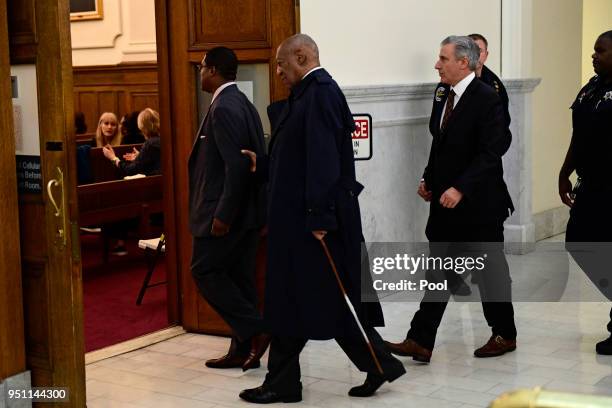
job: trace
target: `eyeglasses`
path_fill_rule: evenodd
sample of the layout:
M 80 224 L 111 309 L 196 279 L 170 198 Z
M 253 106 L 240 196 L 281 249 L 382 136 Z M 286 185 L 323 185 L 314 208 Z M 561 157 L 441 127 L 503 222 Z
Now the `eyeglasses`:
M 205 68 L 208 68 L 208 66 L 201 63 L 199 64 L 196 65 L 196 66 L 198 70 L 199 71 L 200 71 Z

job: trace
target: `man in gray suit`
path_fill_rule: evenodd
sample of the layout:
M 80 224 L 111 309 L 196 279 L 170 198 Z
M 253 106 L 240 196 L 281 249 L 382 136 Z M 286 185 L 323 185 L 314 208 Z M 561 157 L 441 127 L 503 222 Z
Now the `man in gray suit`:
M 255 259 L 260 228 L 264 225 L 265 204 L 263 187 L 249 170 L 250 160 L 240 153 L 241 149 L 253 150 L 263 155 L 265 148 L 261 121 L 255 107 L 238 88 L 235 81 L 238 63 L 233 51 L 224 47 L 216 47 L 207 53 L 199 67 L 203 91 L 213 94 L 210 107 L 198 131 L 189 159 L 190 215 L 190 229 L 194 238 L 191 272 L 202 296 L 233 330 L 233 334 L 229 352 L 223 357 L 207 361 L 206 366 L 213 368 L 226 368 L 241 367 L 245 370 L 260 366 L 259 360 L 269 344 L 269 337 L 263 333 L 263 322 L 257 307 L 257 299 L 255 281 Z

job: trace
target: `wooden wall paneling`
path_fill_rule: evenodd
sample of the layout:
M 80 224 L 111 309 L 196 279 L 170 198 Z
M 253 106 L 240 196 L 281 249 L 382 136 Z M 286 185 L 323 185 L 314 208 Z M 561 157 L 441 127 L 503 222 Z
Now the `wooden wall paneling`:
M 297 5 L 297 0 L 271 0 L 271 7 L 274 18 L 271 23 L 271 33 L 272 47 L 270 55 L 270 95 L 271 101 L 276 101 L 285 99 L 289 96 L 289 91 L 276 74 L 276 50 L 283 40 L 299 31 L 299 21 L 295 11 L 300 9 Z
M 76 91 L 75 94 L 75 112 L 83 112 L 87 126 L 87 133 L 95 133 L 99 117 L 98 112 L 97 100 L 95 92 L 91 91 Z
M 132 106 L 133 110 L 142 110 L 146 108 L 151 108 L 159 111 L 158 92 L 132 92 L 130 99 Z
M 117 100 L 117 92 L 113 92 L 111 89 L 107 91 L 101 91 L 97 92 L 97 96 L 98 108 L 100 114 L 106 112 L 110 112 L 114 113 L 119 116 L 117 109 L 118 105 Z
M 95 132 L 99 117 L 103 112 L 108 111 L 115 113 L 119 119 L 123 115 L 132 111 L 141 110 L 147 107 L 157 110 L 159 109 L 157 74 L 157 63 L 140 63 L 136 64 L 122 64 L 114 66 L 74 67 L 74 79 L 75 111 L 81 111 L 85 114 L 88 132 Z
M 270 48 L 270 0 L 190 0 L 189 18 L 190 28 L 190 50 L 200 50 L 209 49 L 218 45 L 224 45 L 234 49 Z
M 122 116 L 132 111 L 138 109 L 133 109 L 133 104 L 129 104 L 132 99 L 129 90 L 128 92 L 122 91 L 116 91 L 117 107 L 115 112 L 114 112 L 117 116 L 118 121 L 120 121 Z
M 13 64 L 20 63 L 33 63 L 36 57 L 38 38 L 37 28 L 35 16 L 36 8 L 36 4 L 35 0 L 21 0 L 19 1 L 7 1 L 8 7 L 8 20 L 10 43 L 10 51 L 11 61 Z
M 0 334 L 0 382 L 6 378 L 22 372 L 26 371 L 24 324 L 19 236 L 20 236 L 18 214 L 16 165 L 15 158 L 15 142 L 13 124 L 12 95 L 10 80 L 9 37 L 7 26 L 8 15 L 6 1 L 0 1 L 0 175 L 0 197 L 0 220 L 2 220 L 2 234 L 5 238 L 0 246 Z
M 169 47 L 168 36 L 168 24 L 169 14 L 167 10 L 166 0 L 155 0 L 156 30 L 156 36 L 158 68 L 158 94 L 165 96 L 158 99 L 161 122 L 161 146 L 162 173 L 164 177 L 164 192 L 163 196 L 164 210 L 164 228 L 166 236 L 166 268 L 168 315 L 168 323 L 179 323 L 182 319 L 181 306 L 182 292 L 181 281 L 178 271 L 179 260 L 177 254 L 178 243 L 176 229 L 176 217 L 175 196 L 176 192 L 175 177 L 173 165 L 175 145 L 173 127 L 173 113 L 171 109 L 170 96 L 171 92 Z

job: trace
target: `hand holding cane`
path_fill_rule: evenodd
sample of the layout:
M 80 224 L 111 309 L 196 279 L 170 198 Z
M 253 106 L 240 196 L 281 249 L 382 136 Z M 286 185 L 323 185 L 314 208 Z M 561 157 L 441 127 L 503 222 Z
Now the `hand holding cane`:
M 370 353 L 380 374 L 384 376 L 384 372 L 376 355 L 373 348 L 371 343 L 365 331 L 360 322 L 356 312 L 347 294 L 343 284 L 341 280 L 334 262 L 329 250 L 322 236 L 319 240 L 327 257 L 334 274 L 339 287 L 344 297 L 345 301 L 355 320 L 357 324 L 368 347 Z

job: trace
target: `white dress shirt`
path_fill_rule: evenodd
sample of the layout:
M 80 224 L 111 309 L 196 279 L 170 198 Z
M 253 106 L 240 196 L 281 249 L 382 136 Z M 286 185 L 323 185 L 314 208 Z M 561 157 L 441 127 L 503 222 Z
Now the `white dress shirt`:
M 314 68 L 313 68 L 306 73 L 302 78 L 303 81 L 310 73 L 311 73 L 317 70 L 322 69 L 324 68 L 322 66 L 318 66 Z
M 455 97 L 453 106 L 453 110 L 456 107 L 461 97 L 469 85 L 475 78 L 475 74 L 473 71 L 454 86 L 449 89 L 455 92 Z M 441 127 L 444 116 L 446 109 L 446 103 L 445 103 L 440 119 L 440 129 Z

